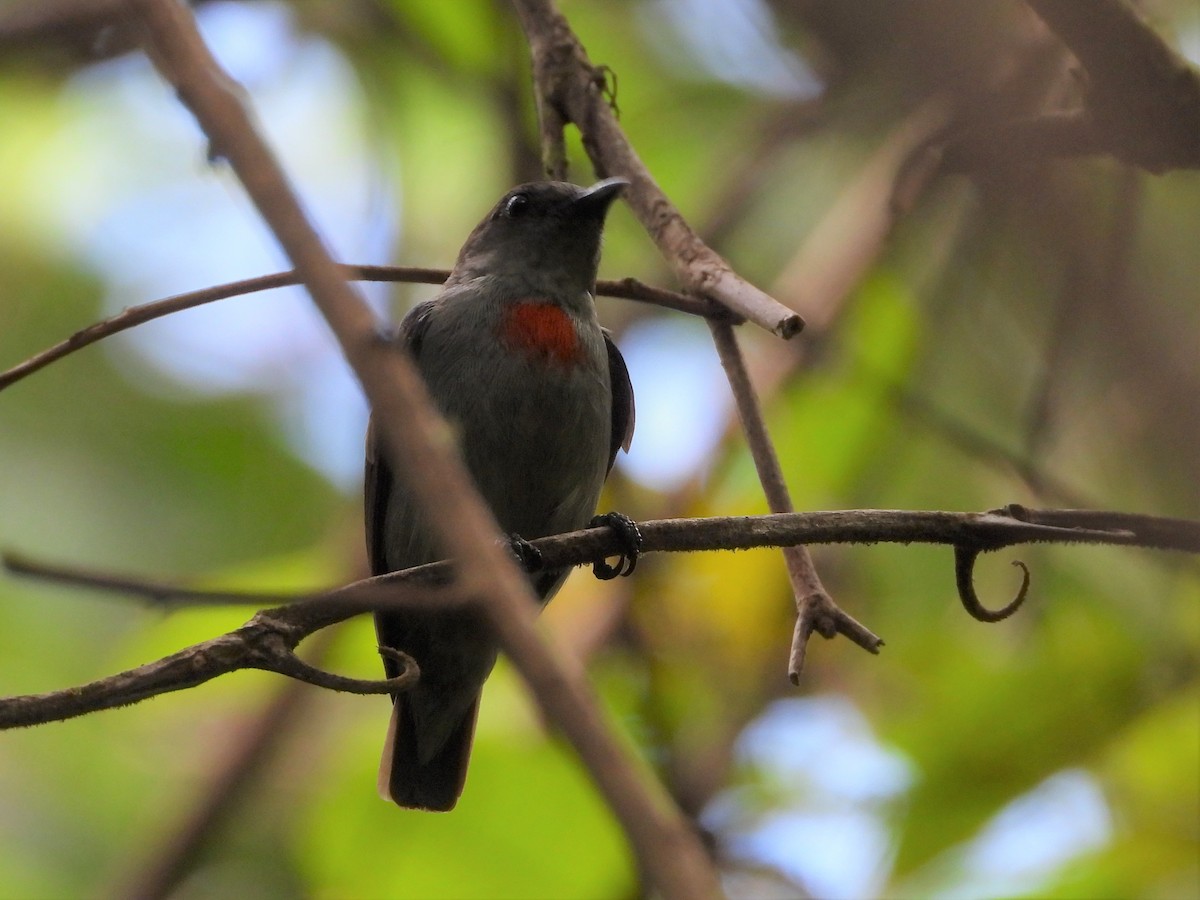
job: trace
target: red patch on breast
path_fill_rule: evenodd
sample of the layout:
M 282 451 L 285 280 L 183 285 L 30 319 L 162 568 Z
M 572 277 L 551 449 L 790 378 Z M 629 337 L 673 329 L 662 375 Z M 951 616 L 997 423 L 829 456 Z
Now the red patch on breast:
M 567 365 L 578 361 L 582 354 L 582 348 L 573 322 L 568 314 L 558 306 L 551 303 L 529 300 L 507 304 L 502 315 L 499 337 L 509 346 L 560 365 Z

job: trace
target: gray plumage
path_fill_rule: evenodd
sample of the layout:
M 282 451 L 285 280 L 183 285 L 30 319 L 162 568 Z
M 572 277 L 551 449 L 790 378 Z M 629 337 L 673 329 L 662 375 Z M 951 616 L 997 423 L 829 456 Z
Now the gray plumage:
M 628 448 L 634 420 L 632 387 L 620 353 L 599 324 L 592 298 L 605 213 L 625 182 L 613 178 L 588 189 L 552 182 L 523 185 L 509 192 L 467 239 L 446 285 L 436 298 L 411 310 L 396 337 L 411 352 L 437 406 L 456 430 L 466 465 L 503 531 L 529 539 L 585 527 L 594 514 L 604 480 L 620 447 Z M 413 655 L 422 671 L 416 688 L 397 696 L 380 774 L 380 792 L 404 807 L 450 810 L 462 791 L 482 686 L 495 661 L 497 649 L 477 614 L 460 610 L 380 614 L 375 617 L 379 642 Z M 444 557 L 402 483 L 391 472 L 373 437 L 369 437 L 366 478 L 366 521 L 369 558 L 374 573 L 398 570 Z M 534 588 L 545 604 L 563 583 L 566 569 L 533 575 Z M 396 664 L 384 659 L 388 675 L 396 674 Z

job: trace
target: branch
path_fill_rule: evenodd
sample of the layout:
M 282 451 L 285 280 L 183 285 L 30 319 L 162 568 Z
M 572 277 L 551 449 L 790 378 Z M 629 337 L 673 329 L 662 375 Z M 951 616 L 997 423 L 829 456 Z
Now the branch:
M 566 168 L 561 132 L 568 121 L 578 127 L 586 150 L 599 176 L 621 175 L 632 182 L 623 197 L 689 292 L 712 298 L 737 315 L 787 339 L 800 332 L 804 324 L 800 316 L 736 274 L 727 262 L 701 240 L 655 181 L 621 129 L 611 104 L 612 96 L 604 67 L 593 67 L 572 28 L 550 0 L 512 0 L 531 49 L 541 131 L 548 172 L 555 177 L 563 177 Z
M 401 673 L 392 679 L 368 680 L 352 679 L 319 670 L 300 659 L 293 650 L 308 634 L 372 609 L 430 602 L 430 588 L 412 585 L 399 592 L 393 585 L 385 596 L 376 585 L 359 583 L 326 595 L 259 612 L 238 629 L 180 651 L 162 659 L 76 688 L 48 693 L 11 697 L 0 701 L 0 730 L 68 719 L 96 711 L 130 705 L 164 693 L 194 687 L 240 668 L 271 671 L 327 689 L 360 694 L 384 694 L 406 691 L 416 682 L 419 673 L 415 662 L 399 653 L 396 657 L 403 667 Z M 124 590 L 116 578 L 94 579 L 92 574 L 28 565 L 11 570 L 26 574 L 51 575 L 58 581 L 112 590 Z M 438 604 L 455 599 L 448 590 L 436 591 Z
M 0 12 L 0 52 L 11 58 L 22 52 L 39 51 L 66 57 L 70 63 L 89 63 L 128 51 L 132 41 L 126 24 L 122 19 L 124 0 L 90 0 L 86 4 L 75 0 L 40 0 L 21 4 L 7 3 Z
M 119 313 L 90 325 L 0 374 L 0 391 L 65 356 L 108 337 L 161 317 L 219 300 L 302 283 L 302 276 L 296 270 L 265 275 L 206 288 L 127 308 Z M 653 287 L 629 277 L 619 280 L 597 282 L 597 292 L 607 296 L 644 302 L 698 316 L 728 316 L 727 312 L 714 304 L 668 290 Z M 449 275 L 448 270 L 427 268 L 368 265 L 345 265 L 338 267 L 345 278 L 365 281 L 442 284 Z
M 1126 535 L 1125 539 L 1111 542 L 1156 549 L 1200 553 L 1200 522 L 1182 519 L 1120 512 L 1074 509 L 1032 509 L 1019 504 L 1010 504 L 1004 507 L 990 511 L 987 515 L 1004 516 L 1020 522 L 1061 528 L 1105 532 L 1115 535 Z
M 162 693 L 192 687 L 237 669 L 265 669 L 334 690 L 356 693 L 382 693 L 405 689 L 416 678 L 414 662 L 400 658 L 407 670 L 394 680 L 359 681 L 321 672 L 299 661 L 292 652 L 305 636 L 361 613 L 478 601 L 445 586 L 453 573 L 449 562 L 439 562 L 358 581 L 326 593 L 299 595 L 286 604 L 259 612 L 243 627 L 147 665 L 78 688 L 0 700 L 0 730 L 58 720 L 137 702 Z M 973 555 L 1023 543 L 1081 543 L 1135 546 L 1200 554 L 1200 522 L 1103 511 L 1038 510 L 1013 505 L 984 513 L 928 511 L 856 510 L 647 521 L 639 524 L 644 552 L 693 552 L 834 543 L 920 543 L 949 545 Z M 3 562 L 11 572 L 92 589 L 131 594 L 157 603 L 245 603 L 280 599 L 261 595 L 195 591 L 168 584 L 43 563 L 6 555 Z M 606 526 L 533 540 L 545 568 L 565 568 L 621 552 L 620 539 Z M 821 634 L 831 612 L 820 598 L 806 620 Z
M 74 566 L 49 565 L 14 552 L 6 552 L 2 559 L 4 567 L 11 573 L 74 586 L 83 586 L 98 590 L 127 594 L 140 598 L 148 605 L 169 609 L 174 607 L 195 606 L 252 605 L 296 603 L 324 595 L 271 595 L 255 592 L 193 590 L 174 583 L 149 580 Z
M 1127 0 L 1092 0 L 1082 5 L 1074 0 L 1029 0 L 1029 4 L 1073 53 L 1087 72 L 1088 86 L 1083 113 L 1097 147 L 1130 164 L 1158 174 L 1172 168 L 1200 168 L 1200 74 L 1158 35 Z
M 787 547 L 802 544 L 933 544 L 968 547 L 986 553 L 1026 543 L 1115 545 L 1200 554 L 1200 521 L 1106 511 L 1031 508 L 1014 504 L 984 512 L 859 509 L 760 515 L 658 519 L 636 523 L 643 539 L 643 552 L 705 552 Z M 450 595 L 440 590 L 419 591 L 417 587 L 436 588 L 451 583 L 452 569 L 447 561 L 426 564 L 353 582 L 332 591 L 300 593 L 296 595 L 196 590 L 180 584 L 42 563 L 14 553 L 5 553 L 0 559 L 10 572 L 79 587 L 133 595 L 150 603 L 183 606 L 278 602 L 291 606 L 309 604 L 310 615 L 323 627 L 394 602 L 405 607 L 452 602 Z M 543 570 L 590 564 L 598 557 L 619 555 L 624 546 L 606 525 L 529 541 L 541 556 Z M 407 593 L 393 598 L 389 590 L 402 586 Z
M 785 561 L 797 608 L 797 617 L 789 659 L 788 674 L 793 684 L 798 684 L 806 655 L 807 643 L 814 629 L 828 640 L 841 633 L 871 653 L 877 653 L 884 641 L 839 608 L 824 588 L 807 549 L 801 544 L 784 547 Z M 760 481 L 772 512 L 780 514 L 792 513 L 793 505 L 774 446 L 771 440 L 732 327 L 728 324 L 711 322 L 710 326 L 719 356 L 737 403 L 738 410 Z
M 1121 161 L 1157 174 L 1172 169 L 1200 169 L 1200 74 L 1157 34 L 1131 5 L 1123 0 L 1026 0 L 1079 61 L 1088 78 L 1081 110 L 1008 121 L 956 135 L 946 148 L 947 168 L 963 169 L 980 157 L 1006 151 L 1022 158 L 1106 153 Z

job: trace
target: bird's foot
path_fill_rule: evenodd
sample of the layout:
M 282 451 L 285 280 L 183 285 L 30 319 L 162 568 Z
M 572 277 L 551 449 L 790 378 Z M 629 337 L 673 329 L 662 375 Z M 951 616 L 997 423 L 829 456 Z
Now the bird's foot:
M 507 539 L 508 547 L 520 566 L 528 573 L 536 572 L 543 567 L 544 559 L 542 552 L 535 547 L 529 542 L 513 532 Z
M 610 565 L 604 558 L 594 562 L 593 569 L 595 577 L 602 580 L 610 580 L 620 576 L 627 576 L 633 573 L 640 555 L 642 546 L 642 536 L 634 520 L 620 512 L 611 512 L 595 516 L 588 527 L 610 527 L 621 541 L 622 551 L 616 565 Z

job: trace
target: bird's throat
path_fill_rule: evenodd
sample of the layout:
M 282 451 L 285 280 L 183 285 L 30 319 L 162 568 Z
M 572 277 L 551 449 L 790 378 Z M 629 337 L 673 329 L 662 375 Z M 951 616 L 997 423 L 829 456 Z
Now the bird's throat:
M 530 299 L 506 304 L 502 315 L 499 336 L 506 346 L 547 362 L 563 366 L 574 364 L 581 359 L 583 351 L 574 323 L 569 315 L 555 303 Z

